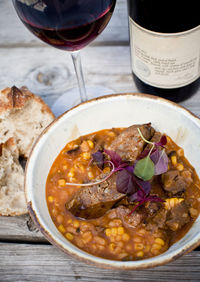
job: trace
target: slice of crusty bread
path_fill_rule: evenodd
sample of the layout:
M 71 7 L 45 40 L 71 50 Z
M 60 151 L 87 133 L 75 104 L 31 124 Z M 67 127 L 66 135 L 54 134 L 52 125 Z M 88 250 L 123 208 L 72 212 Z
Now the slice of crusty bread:
M 24 193 L 24 172 L 18 160 L 19 152 L 13 138 L 10 138 L 5 144 L 1 145 L 0 166 L 0 215 L 16 215 L 23 214 L 27 212 L 26 203 Z
M 7 88 L 0 92 L 0 143 L 5 143 L 9 138 L 14 137 L 21 156 L 22 155 L 28 157 L 33 144 L 36 139 L 43 130 L 54 118 L 53 114 L 43 100 L 37 96 L 33 94 L 25 87 L 19 89 L 15 87 Z
M 24 171 L 19 161 L 20 157 L 28 158 L 30 152 L 34 142 L 46 126 L 54 119 L 54 115 L 42 99 L 32 93 L 25 87 L 20 88 L 12 87 L 0 91 L 0 215 L 20 215 L 27 212 L 24 193 Z

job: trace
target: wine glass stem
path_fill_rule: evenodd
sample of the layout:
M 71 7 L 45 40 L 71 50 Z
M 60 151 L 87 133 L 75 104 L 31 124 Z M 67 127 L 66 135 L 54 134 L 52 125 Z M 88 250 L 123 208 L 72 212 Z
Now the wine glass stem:
M 87 97 L 85 85 L 83 73 L 82 67 L 81 60 L 80 52 L 78 51 L 74 51 L 76 52 L 71 52 L 71 54 L 73 62 L 74 65 L 77 78 L 79 87 L 80 95 L 81 102 L 84 102 L 88 100 Z

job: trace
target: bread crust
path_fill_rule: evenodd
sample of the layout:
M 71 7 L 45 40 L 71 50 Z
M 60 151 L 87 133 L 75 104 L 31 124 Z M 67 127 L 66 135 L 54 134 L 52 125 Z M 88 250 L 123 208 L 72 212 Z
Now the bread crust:
M 24 186 L 23 188 L 24 176 L 24 172 L 19 161 L 19 157 L 23 156 L 27 158 L 34 142 L 47 125 L 52 122 L 55 117 L 46 103 L 38 96 L 29 91 L 27 87 L 22 87 L 19 89 L 15 86 L 3 89 L 0 93 L 0 197 L 0 203 L 3 199 L 2 205 L 0 208 L 0 216 L 11 216 L 22 215 L 28 212 L 25 203 Z M 13 205 L 13 199 L 14 199 L 18 206 Z M 15 171 L 12 171 L 12 166 L 15 166 Z M 4 162 L 4 157 L 5 153 L 7 157 Z M 15 176 L 17 171 L 19 176 Z M 10 198 L 6 195 L 11 194 Z M 8 163 L 5 162 L 9 159 Z M 5 201 L 7 205 L 4 205 Z
M 8 111 L 9 111 L 17 109 L 22 109 L 29 100 L 32 99 L 41 104 L 42 106 L 42 110 L 47 113 L 51 115 L 53 119 L 55 118 L 54 114 L 52 112 L 45 102 L 38 96 L 30 92 L 28 88 L 24 86 L 20 88 L 20 89 L 15 86 L 14 86 L 10 88 L 8 87 L 0 91 L 0 117 L 3 115 Z

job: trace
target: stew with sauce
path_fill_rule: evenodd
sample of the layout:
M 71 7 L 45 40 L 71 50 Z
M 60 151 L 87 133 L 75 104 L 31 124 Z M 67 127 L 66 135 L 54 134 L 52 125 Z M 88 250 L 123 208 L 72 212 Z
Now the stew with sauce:
M 141 125 L 136 125 L 126 128 L 115 128 L 108 130 L 102 130 L 79 138 L 68 143 L 58 156 L 50 169 L 46 185 L 46 198 L 50 214 L 55 225 L 65 238 L 81 249 L 93 255 L 112 260 L 136 260 L 153 257 L 164 252 L 174 243 L 185 235 L 199 214 L 200 208 L 200 182 L 194 169 L 184 156 L 184 151 L 172 141 L 170 137 L 155 131 L 150 123 Z

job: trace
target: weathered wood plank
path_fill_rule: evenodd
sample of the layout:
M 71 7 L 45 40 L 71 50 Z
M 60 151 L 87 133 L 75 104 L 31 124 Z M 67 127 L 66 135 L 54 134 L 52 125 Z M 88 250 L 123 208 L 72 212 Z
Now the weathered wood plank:
M 52 246 L 48 245 L 4 244 L 0 244 L 0 281 L 44 281 L 47 279 L 50 281 L 104 281 L 103 280 L 116 282 L 129 281 L 199 281 L 200 267 L 199 261 L 200 259 L 200 252 L 193 252 L 185 256 L 170 264 L 152 269 L 150 269 L 139 271 L 124 271 L 99 269 L 95 267 L 87 265 L 66 255 Z
M 18 86 L 26 85 L 34 92 L 42 96 L 47 103 L 51 106 L 59 96 L 71 88 L 77 87 L 77 82 L 70 55 L 49 47 L 37 48 L 0 48 L 0 56 L 1 60 L 0 64 L 1 68 L 0 73 L 0 89 L 15 84 Z M 102 46 L 100 47 L 89 47 L 82 51 L 82 59 L 86 85 L 102 85 L 113 90 L 113 93 L 132 92 L 138 92 L 132 79 L 130 61 L 129 46 Z M 182 104 L 196 114 L 200 116 L 200 107 L 199 103 L 200 99 L 200 88 L 196 95 L 184 102 Z
M 0 217 L 0 241 L 5 241 L 10 242 L 8 241 L 15 242 L 46 242 L 47 244 L 47 240 L 44 237 L 39 231 L 36 227 L 29 215 L 27 214 L 28 215 L 13 217 L 3 217 L 5 216 Z
M 0 46 L 25 46 L 23 45 L 30 46 L 43 46 L 44 44 L 27 30 L 21 22 L 18 17 L 15 11 L 11 0 L 0 0 Z M 104 44 L 128 44 L 128 27 L 127 8 L 125 0 L 118 0 L 116 6 L 114 13 L 108 25 L 103 33 L 94 41 L 93 45 Z
M 10 85 L 16 84 L 17 86 L 26 85 L 34 92 L 42 96 L 50 106 L 56 99 L 58 97 L 72 87 L 77 87 L 77 82 L 70 55 L 49 47 L 42 48 L 12 48 L 8 49 L 4 48 L 0 48 L 1 68 L 0 85 L 0 89 Z M 137 91 L 131 76 L 129 54 L 129 47 L 103 47 L 89 47 L 82 51 L 82 59 L 86 85 L 101 85 L 113 89 L 113 92 Z

